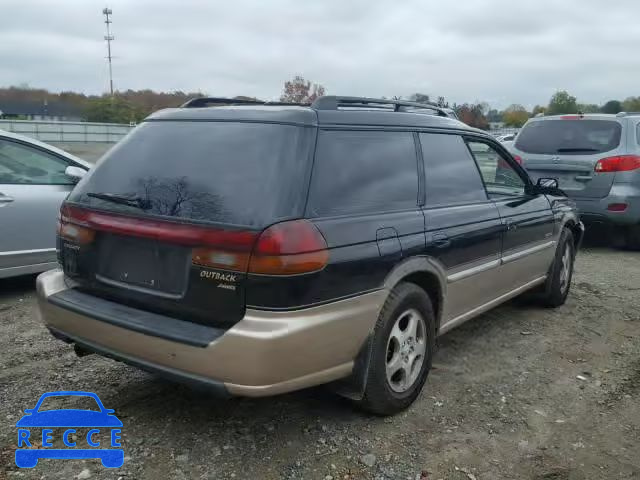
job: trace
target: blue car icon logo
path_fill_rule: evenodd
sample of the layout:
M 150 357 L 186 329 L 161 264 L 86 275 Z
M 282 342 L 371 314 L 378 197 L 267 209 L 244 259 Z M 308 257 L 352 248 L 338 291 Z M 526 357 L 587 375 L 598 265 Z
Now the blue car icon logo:
M 25 415 L 15 424 L 18 429 L 18 448 L 15 452 L 15 464 L 21 468 L 34 468 L 40 458 L 57 459 L 100 459 L 104 467 L 111 468 L 122 467 L 124 460 L 124 453 L 119 441 L 122 423 L 114 414 L 114 410 L 105 408 L 97 395 L 91 392 L 75 391 L 61 391 L 59 392 L 49 392 L 42 395 L 33 409 L 25 409 Z M 67 409 L 45 410 L 41 408 L 44 401 L 51 397 L 89 397 L 94 400 L 99 410 Z M 89 448 L 76 448 L 78 442 L 74 441 L 76 432 L 75 428 L 90 429 L 86 434 L 86 443 Z M 66 448 L 53 448 L 53 428 L 63 430 L 62 439 Z M 32 443 L 41 443 L 42 448 L 34 448 Z M 41 429 L 41 439 L 35 429 Z M 108 434 L 108 443 L 104 438 Z M 111 448 L 105 448 L 106 444 Z

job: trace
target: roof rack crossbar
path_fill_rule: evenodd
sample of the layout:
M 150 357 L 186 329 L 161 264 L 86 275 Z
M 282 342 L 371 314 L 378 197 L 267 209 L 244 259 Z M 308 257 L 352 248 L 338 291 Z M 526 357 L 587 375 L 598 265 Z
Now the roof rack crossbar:
M 315 100 L 310 106 L 317 110 L 337 110 L 342 108 L 387 109 L 397 112 L 406 111 L 406 107 L 429 110 L 435 112 L 440 116 L 448 116 L 446 110 L 438 105 L 430 103 L 422 103 L 400 100 L 374 99 L 376 98 L 358 97 L 323 96 Z
M 233 99 L 217 97 L 198 97 L 189 100 L 183 104 L 182 104 L 180 108 L 199 108 L 213 106 L 224 106 L 247 105 L 295 106 L 309 106 L 309 104 L 298 103 L 276 102 L 258 100 L 244 99 Z

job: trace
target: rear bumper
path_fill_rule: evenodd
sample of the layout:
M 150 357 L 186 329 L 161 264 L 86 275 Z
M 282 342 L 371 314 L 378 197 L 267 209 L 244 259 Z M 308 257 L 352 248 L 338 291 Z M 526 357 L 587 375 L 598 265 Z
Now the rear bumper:
M 603 198 L 588 199 L 584 198 L 574 198 L 581 215 L 581 218 L 588 223 L 602 223 L 618 225 L 632 225 L 640 223 L 640 186 L 636 186 L 632 184 L 614 184 L 611 189 L 609 195 Z M 608 206 L 615 203 L 622 203 L 627 204 L 626 210 L 621 212 L 615 212 L 608 210 Z
M 348 376 L 352 371 L 355 358 L 374 326 L 387 292 L 382 290 L 327 304 L 293 311 L 266 311 L 247 309 L 244 318 L 220 336 L 202 346 L 198 346 L 151 335 L 96 318 L 90 314 L 86 305 L 82 312 L 77 309 L 68 309 L 51 300 L 52 296 L 70 289 L 61 270 L 53 270 L 40 275 L 37 280 L 39 310 L 43 321 L 55 336 L 77 344 L 81 348 L 123 361 L 147 370 L 155 371 L 178 380 L 207 385 L 240 396 L 264 396 L 278 394 L 332 381 Z

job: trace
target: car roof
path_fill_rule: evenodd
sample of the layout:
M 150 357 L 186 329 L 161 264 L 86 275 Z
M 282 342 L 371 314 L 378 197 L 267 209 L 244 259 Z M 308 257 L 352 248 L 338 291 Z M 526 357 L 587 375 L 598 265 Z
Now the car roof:
M 171 108 L 158 111 L 147 117 L 144 121 L 236 121 L 278 123 L 306 126 L 333 126 L 337 125 L 399 127 L 420 128 L 438 128 L 460 130 L 476 133 L 488 136 L 487 132 L 471 127 L 453 118 L 431 114 L 375 108 L 331 109 L 314 108 L 310 106 L 268 104 L 262 105 L 238 105 L 204 106 L 195 108 Z
M 578 119 L 589 120 L 608 120 L 619 121 L 626 116 L 624 116 L 613 114 L 595 113 L 590 114 L 572 114 L 552 115 L 536 117 L 530 118 L 528 122 L 532 122 L 554 120 L 565 120 L 574 118 Z
M 149 115 L 144 121 L 181 120 L 206 121 L 236 121 L 282 123 L 306 126 L 314 126 L 318 124 L 316 112 L 310 108 L 295 106 L 266 106 L 253 105 L 249 106 L 224 106 L 193 108 L 172 108 L 160 110 Z
M 92 164 L 66 151 L 46 143 L 37 140 L 33 138 L 0 129 L 0 137 L 3 137 L 13 139 L 39 147 L 43 149 L 64 157 L 87 168 L 91 168 Z

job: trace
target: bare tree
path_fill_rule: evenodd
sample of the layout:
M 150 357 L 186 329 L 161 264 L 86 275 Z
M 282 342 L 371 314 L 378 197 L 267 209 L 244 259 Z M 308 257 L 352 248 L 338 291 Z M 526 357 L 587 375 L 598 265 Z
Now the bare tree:
M 302 76 L 295 76 L 293 80 L 284 82 L 284 86 L 283 93 L 280 98 L 280 101 L 290 103 L 312 103 L 317 98 L 325 94 L 325 89 L 322 85 L 316 84 L 304 79 Z

